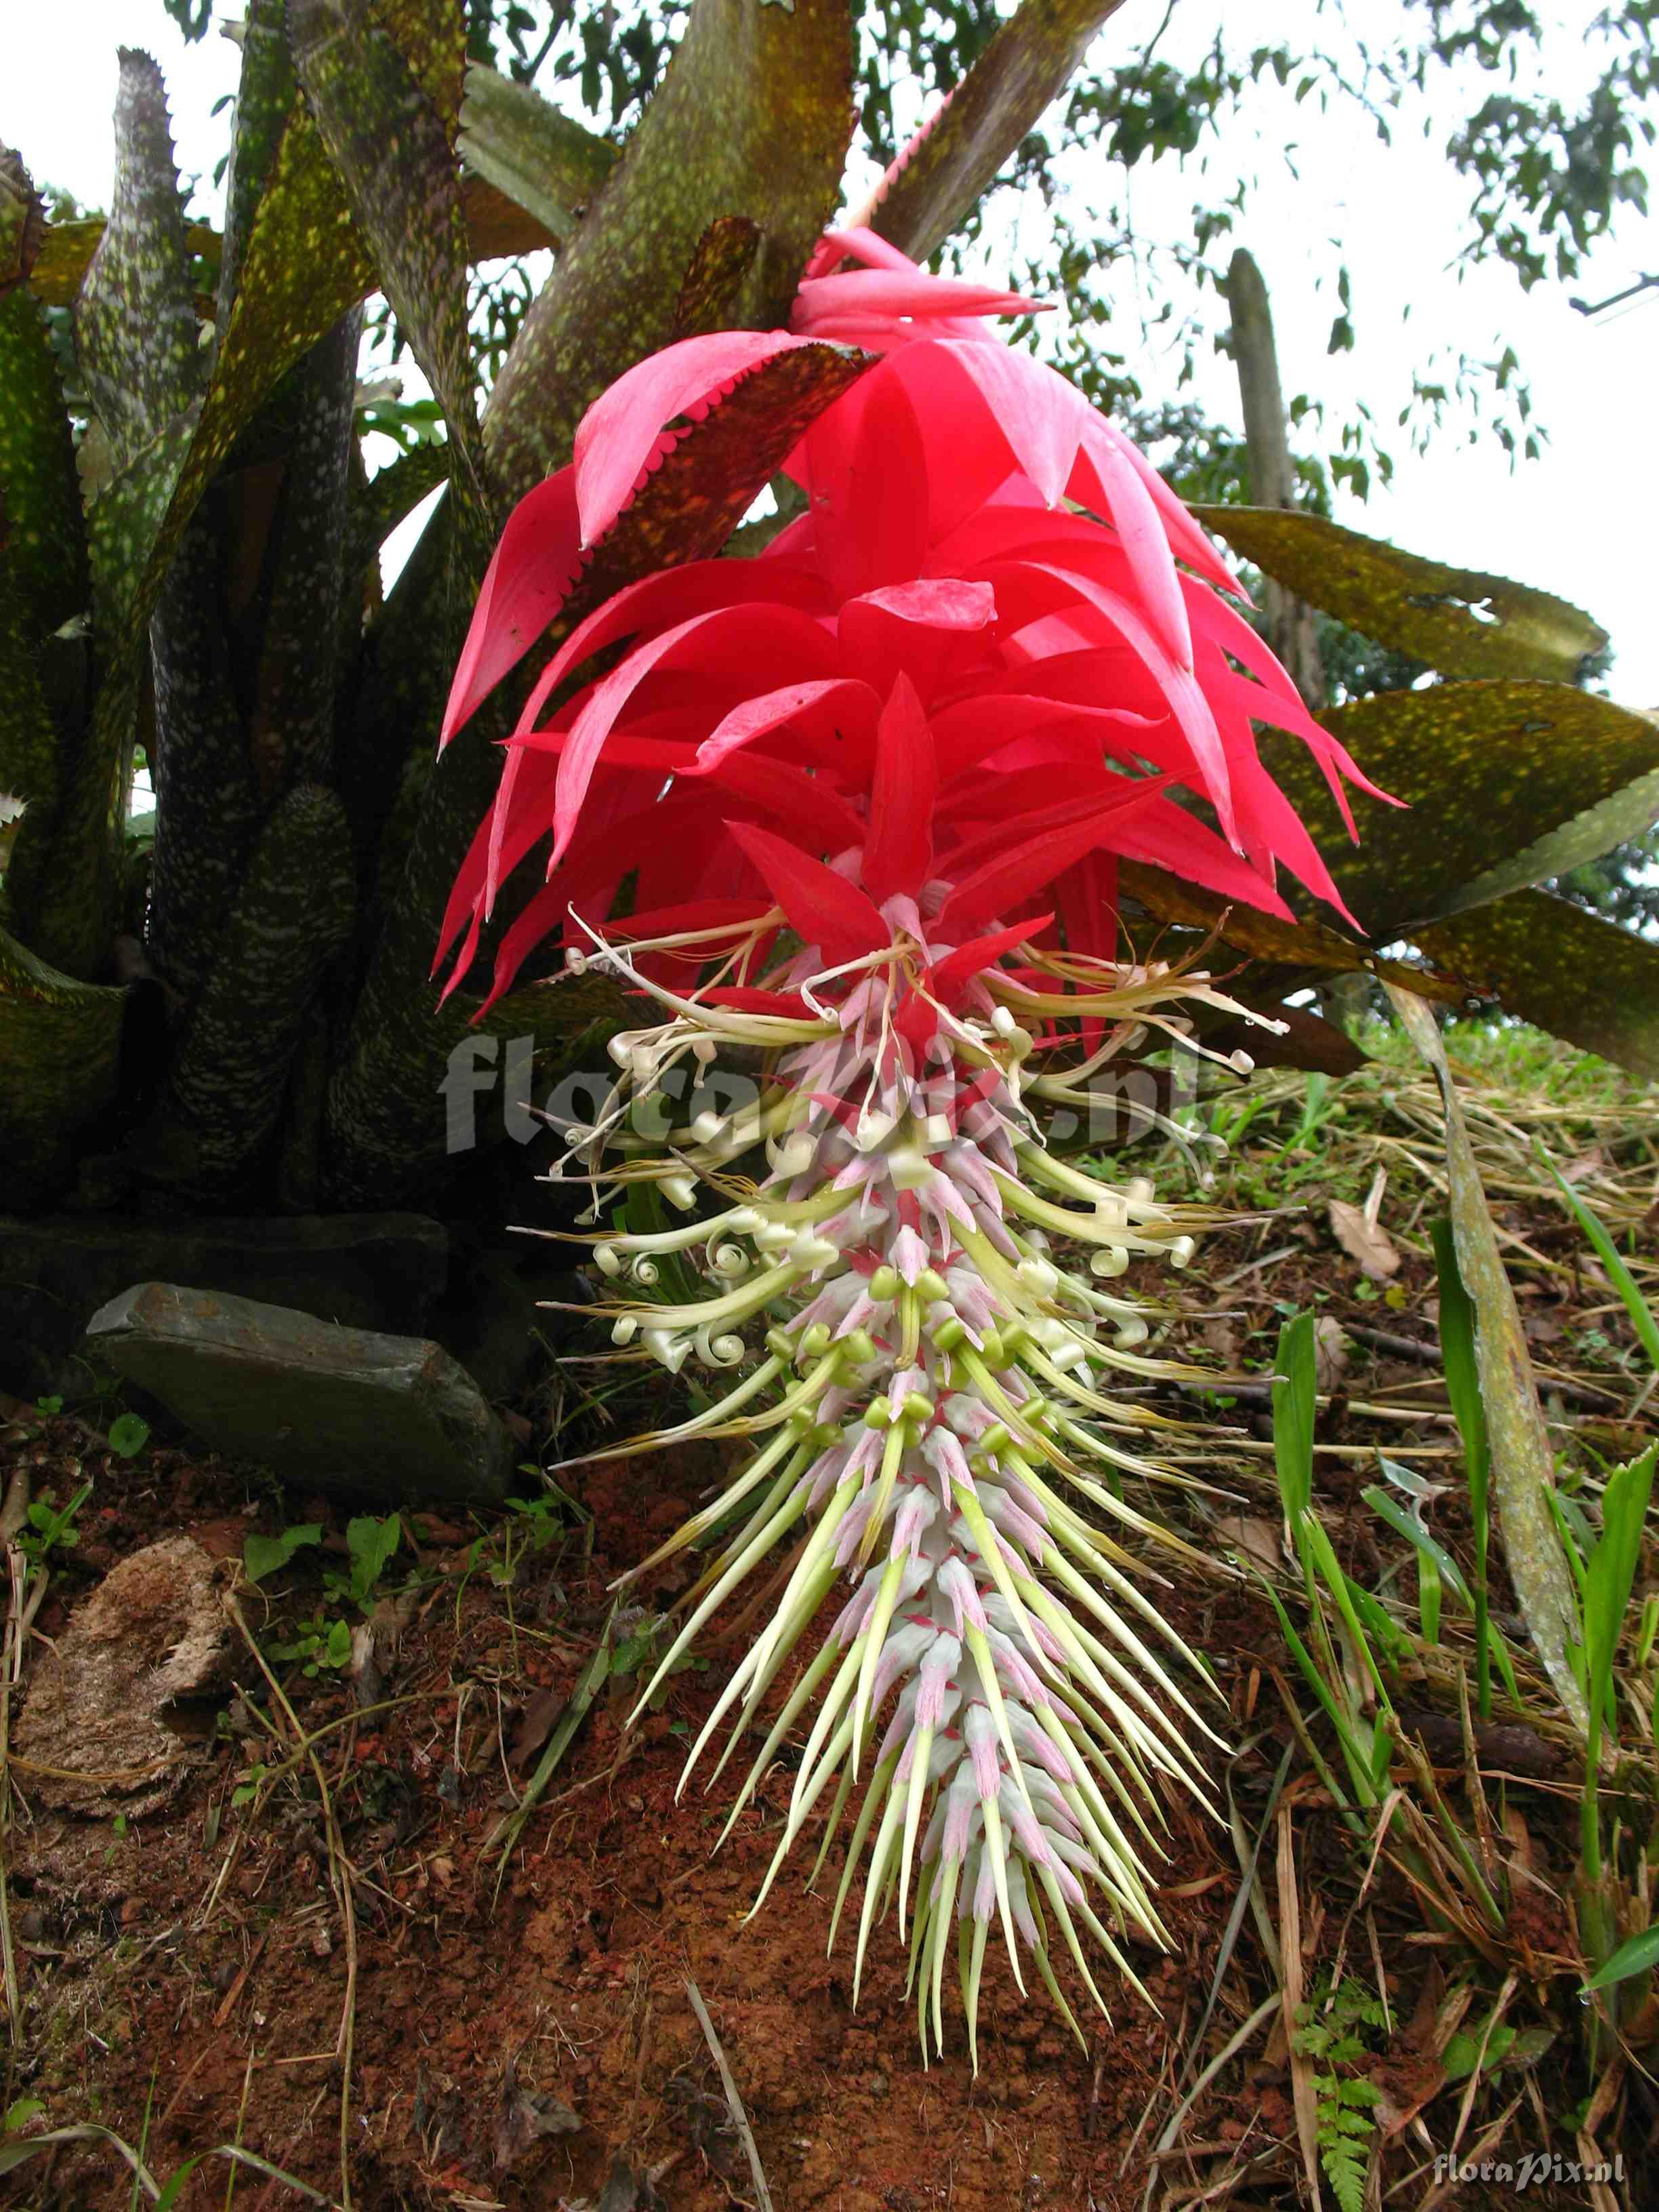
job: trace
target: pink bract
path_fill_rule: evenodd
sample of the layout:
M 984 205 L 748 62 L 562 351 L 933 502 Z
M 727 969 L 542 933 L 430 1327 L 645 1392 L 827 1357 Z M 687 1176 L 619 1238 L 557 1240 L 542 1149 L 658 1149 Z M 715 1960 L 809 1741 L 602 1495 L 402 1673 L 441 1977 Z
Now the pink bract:
M 665 915 L 738 939 L 771 910 L 823 951 L 889 928 L 886 906 L 902 897 L 950 938 L 1048 917 L 1048 942 L 1109 953 L 1115 860 L 1148 861 L 1221 896 L 1285 916 L 1279 868 L 1344 913 L 1323 860 L 1258 755 L 1255 724 L 1288 732 L 1309 746 L 1346 812 L 1344 778 L 1373 792 L 1338 743 L 1313 722 L 1285 670 L 1226 597 L 1237 588 L 1192 519 L 1144 457 L 1054 371 L 963 318 L 1023 312 L 1018 295 L 927 276 L 865 228 L 826 238 L 800 289 L 792 332 L 721 332 L 673 345 L 631 369 L 593 405 L 577 434 L 574 463 L 520 502 L 491 564 L 454 681 L 445 742 L 545 629 L 600 538 L 678 434 L 666 426 L 701 412 L 777 354 L 846 330 L 886 355 L 811 424 L 785 465 L 805 506 L 755 559 L 696 561 L 624 588 L 569 634 L 543 672 L 507 744 L 500 790 L 458 878 L 441 932 L 440 961 L 461 942 L 451 986 L 466 971 L 504 880 L 550 835 L 547 889 L 531 899 L 499 946 L 491 997 L 507 989 L 533 947 L 580 919 L 641 938 Z M 608 922 L 619 885 L 632 873 L 633 915 Z M 586 663 L 609 647 L 615 665 L 570 690 Z

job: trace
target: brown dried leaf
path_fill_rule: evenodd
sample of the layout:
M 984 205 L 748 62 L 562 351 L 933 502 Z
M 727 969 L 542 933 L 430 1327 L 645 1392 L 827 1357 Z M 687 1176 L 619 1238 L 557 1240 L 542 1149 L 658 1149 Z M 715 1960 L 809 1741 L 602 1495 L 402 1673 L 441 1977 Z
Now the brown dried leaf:
M 1343 1200 L 1332 1200 L 1328 1209 L 1330 1225 L 1339 1243 L 1370 1279 L 1386 1283 L 1400 1270 L 1401 1255 L 1380 1225 L 1369 1218 L 1366 1210 Z
M 579 2116 L 556 2098 L 520 2084 L 515 2059 L 509 2058 L 505 2071 L 494 2134 L 494 2164 L 496 2173 L 508 2172 L 538 2141 L 579 2131 L 585 2124 Z
M 1319 1393 L 1328 1395 L 1340 1388 L 1350 1362 L 1349 1346 L 1341 1325 L 1333 1316 L 1321 1316 L 1316 1321 L 1314 1328 L 1316 1387 Z M 1394 1255 L 1395 1267 L 1399 1266 L 1398 1255 Z
M 1384 2142 L 1401 2133 L 1445 2084 L 1444 2063 L 1437 2057 L 1401 2048 L 1372 2062 L 1367 2070 L 1368 2077 L 1381 2094 L 1374 2111 L 1377 2126 Z
M 519 1717 L 507 1753 L 507 1764 L 514 1768 L 522 1768 L 545 1744 L 568 1700 L 553 1690 L 541 1690 L 532 1698 Z
M 1203 1322 L 1200 1333 L 1205 1345 L 1231 1369 L 1236 1366 L 1240 1356 L 1240 1340 L 1236 1324 L 1230 1319 L 1221 1316 L 1211 1316 Z
M 1216 1535 L 1222 1543 L 1236 1547 L 1245 1558 L 1271 1574 L 1277 1572 L 1282 1565 L 1279 1525 L 1263 1518 L 1243 1516 L 1223 1516 L 1215 1523 Z

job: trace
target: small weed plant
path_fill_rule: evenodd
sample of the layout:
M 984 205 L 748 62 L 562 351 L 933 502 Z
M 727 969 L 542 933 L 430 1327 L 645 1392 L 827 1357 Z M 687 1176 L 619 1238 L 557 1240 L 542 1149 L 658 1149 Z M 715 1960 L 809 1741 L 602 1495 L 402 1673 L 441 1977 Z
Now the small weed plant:
M 1381 2100 L 1381 2091 L 1358 2069 L 1376 2051 L 1376 2033 L 1386 2027 L 1386 2012 L 1378 1996 L 1350 1976 L 1332 1990 L 1328 1980 L 1297 2009 L 1294 2043 L 1297 2052 L 1316 2062 L 1316 2136 L 1322 2166 L 1342 2212 L 1361 2212 L 1376 2130 L 1373 2111 Z

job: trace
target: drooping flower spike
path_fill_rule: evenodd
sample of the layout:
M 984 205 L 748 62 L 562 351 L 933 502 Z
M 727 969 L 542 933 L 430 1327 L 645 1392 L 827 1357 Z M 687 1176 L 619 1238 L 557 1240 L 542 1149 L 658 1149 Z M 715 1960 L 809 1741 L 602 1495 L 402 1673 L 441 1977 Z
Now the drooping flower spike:
M 835 1924 L 863 1872 L 854 1989 L 876 1919 L 896 1906 L 925 2045 L 943 2045 L 943 1968 L 954 1948 L 971 2045 L 993 1921 L 1020 1984 L 1030 1960 L 1073 2025 L 1052 1957 L 1059 1939 L 1097 2002 L 1085 1935 L 1133 1982 L 1121 1938 L 1162 1939 L 1150 1892 L 1163 1789 L 1202 1791 L 1201 1718 L 1173 1663 L 1182 1650 L 1130 1544 L 1183 1547 L 1120 1494 L 1122 1474 L 1152 1480 L 1158 1418 L 1109 1393 L 1112 1375 L 1154 1373 L 1143 1305 L 1110 1287 L 1137 1258 L 1183 1261 L 1200 1218 L 1056 1158 L 1042 1141 L 1048 1109 L 1085 1108 L 1138 1041 L 1186 1034 L 1195 1001 L 1228 1004 L 1204 976 L 1120 953 L 1113 871 L 1128 855 L 1278 913 L 1277 866 L 1334 902 L 1324 863 L 1255 753 L 1255 721 L 1299 734 L 1337 788 L 1358 774 L 1225 599 L 1226 573 L 1154 471 L 1049 370 L 983 339 L 938 331 L 969 307 L 853 234 L 825 242 L 796 316 L 873 335 L 896 314 L 890 351 L 813 424 L 787 465 L 808 504 L 756 559 L 700 561 L 627 586 L 569 633 L 538 682 L 445 918 L 440 954 L 465 973 L 501 884 L 550 836 L 549 881 L 502 936 L 492 988 L 503 991 L 537 944 L 560 936 L 569 965 L 603 961 L 658 1004 L 659 1022 L 614 1040 L 615 1088 L 568 1157 L 591 1182 L 616 1342 L 664 1363 L 731 1371 L 710 1410 L 617 1450 L 660 1449 L 693 1437 L 752 1439 L 752 1455 L 729 1486 L 636 1572 L 722 1532 L 647 1698 L 716 1608 L 782 1546 L 795 1546 L 772 1617 L 726 1685 L 686 1771 L 732 1717 L 731 1750 L 782 1694 L 730 1816 L 736 1820 L 792 1729 L 807 1731 L 769 1887 L 806 1825 L 828 1807 L 818 1865 L 851 1814 Z M 520 508 L 491 571 L 451 700 L 453 727 L 523 653 L 679 417 L 800 335 L 772 332 L 690 340 L 629 372 L 588 416 L 572 467 Z M 761 1068 L 751 1103 L 731 1107 L 731 1053 Z M 640 1103 L 676 1116 L 665 1140 L 635 1125 Z M 641 1211 L 653 1189 L 684 1220 Z M 833 275 L 848 251 L 874 269 Z
M 1196 1744 L 1211 1731 L 1164 1654 L 1182 1652 L 1126 1540 L 1182 1545 L 1121 1498 L 1121 1475 L 1156 1476 L 1145 1450 L 1158 1419 L 1106 1395 L 1110 1375 L 1165 1371 L 1137 1350 L 1148 1334 L 1139 1305 L 1111 1286 L 1138 1255 L 1184 1263 L 1200 1215 L 1158 1205 L 1144 1181 L 1115 1187 L 1051 1158 L 1039 1139 L 1037 1051 L 1079 1006 L 1120 1041 L 1132 1024 L 1173 1025 L 1206 986 L 1194 978 L 1042 952 L 1018 925 L 952 947 L 903 891 L 892 894 L 878 947 L 864 890 L 830 870 L 798 892 L 821 900 L 822 939 L 751 988 L 708 986 L 692 999 L 647 981 L 645 962 L 590 941 L 661 1003 L 663 1023 L 612 1041 L 619 1079 L 592 1129 L 572 1132 L 602 1206 L 650 1182 L 689 1217 L 699 1188 L 714 1194 L 713 1214 L 605 1237 L 596 1248 L 615 1335 L 678 1371 L 689 1360 L 732 1376 L 707 1412 L 599 1457 L 743 1437 L 753 1454 L 733 1481 L 635 1571 L 641 1575 L 725 1528 L 639 1710 L 738 1584 L 804 1534 L 767 1626 L 734 1671 L 690 1753 L 687 1779 L 725 1720 L 733 1723 L 711 1785 L 775 1689 L 786 1691 L 730 1809 L 728 1833 L 796 1724 L 807 1732 L 779 1844 L 756 1910 L 809 1821 L 829 1807 L 817 1863 L 853 1817 L 830 1940 L 860 1877 L 854 1996 L 875 1919 L 894 1905 L 925 2046 L 943 2047 L 942 1975 L 954 1954 L 975 2063 L 978 1988 L 994 1922 L 1020 1987 L 1031 1963 L 1080 2037 L 1052 1959 L 1059 1942 L 1103 2008 L 1085 1936 L 1138 1988 L 1121 1938 L 1162 1942 L 1146 1864 L 1159 1856 L 1160 1788 L 1205 1793 Z M 708 1067 L 659 1151 L 631 1133 L 629 1103 L 671 1093 L 675 1066 Z M 775 1077 L 742 1113 L 720 1112 L 714 1060 L 737 1046 L 772 1055 Z M 839 1583 L 844 1598 L 799 1672 L 791 1668 Z M 757 1184 L 741 1164 L 763 1146 L 770 1170 Z M 757 857 L 791 872 L 781 840 Z

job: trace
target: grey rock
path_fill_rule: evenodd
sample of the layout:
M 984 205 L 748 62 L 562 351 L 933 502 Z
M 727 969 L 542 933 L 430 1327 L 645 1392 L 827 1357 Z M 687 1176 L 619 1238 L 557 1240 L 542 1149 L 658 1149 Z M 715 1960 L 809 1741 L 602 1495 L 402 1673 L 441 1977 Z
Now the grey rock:
M 261 1218 L 147 1219 L 68 1214 L 29 1219 L 0 1218 L 0 1386 L 27 1397 L 58 1390 L 72 1398 L 91 1380 L 80 1346 L 91 1315 L 130 1285 L 149 1280 L 183 1282 L 281 1305 L 354 1328 L 422 1334 L 445 1286 L 449 1242 L 440 1224 L 416 1213 Z
M 149 1282 L 130 1288 L 97 1311 L 86 1333 L 96 1355 L 161 1401 L 187 1428 L 228 1457 L 254 1461 L 315 1488 L 397 1504 L 420 1498 L 486 1502 L 506 1495 L 514 1457 L 513 1440 L 465 1370 L 433 1341 L 342 1327 L 296 1310 L 169 1283 Z

